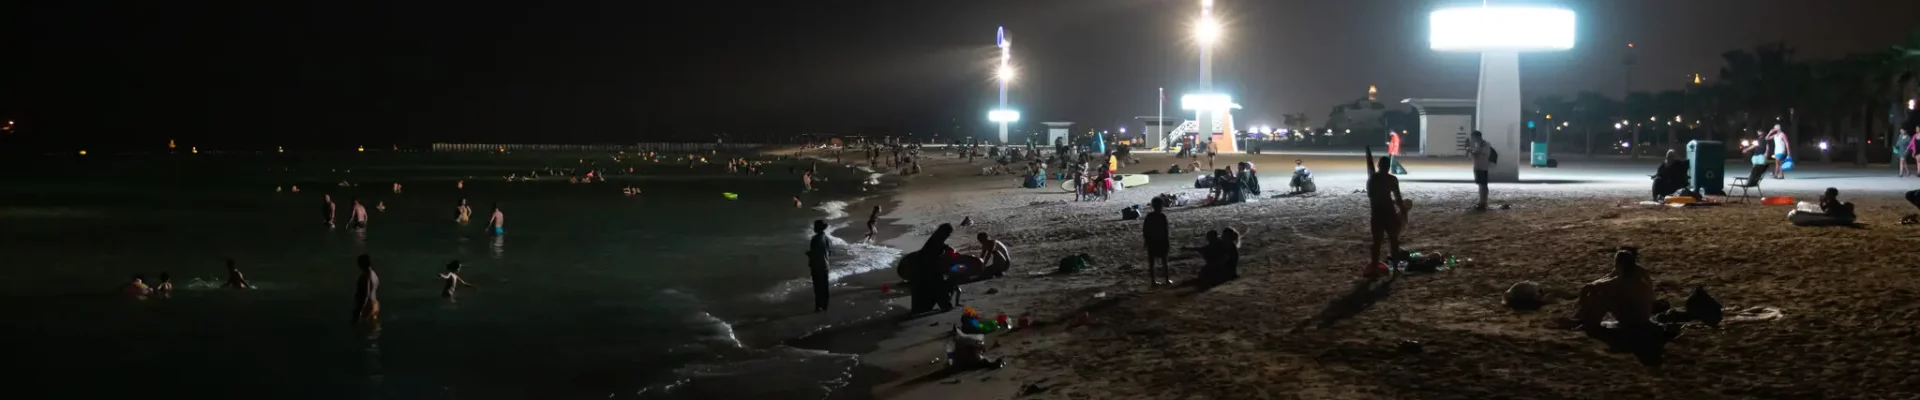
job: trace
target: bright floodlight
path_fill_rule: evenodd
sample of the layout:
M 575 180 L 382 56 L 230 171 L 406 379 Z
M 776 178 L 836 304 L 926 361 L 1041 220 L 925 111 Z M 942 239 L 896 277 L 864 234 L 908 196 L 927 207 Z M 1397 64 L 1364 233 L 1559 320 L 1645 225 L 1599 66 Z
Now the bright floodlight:
M 1431 28 L 1430 43 L 1432 49 L 1442 51 L 1535 51 L 1572 49 L 1575 39 L 1575 14 L 1567 9 L 1515 7 L 1467 7 L 1437 10 L 1430 15 Z
M 1233 108 L 1238 108 L 1238 105 L 1233 103 L 1230 96 L 1222 94 L 1188 94 L 1181 97 L 1181 108 L 1188 110 L 1217 110 Z
M 1017 122 L 1020 118 L 1020 112 L 1013 110 L 997 109 L 989 112 L 988 117 L 990 122 Z
M 1217 41 L 1221 34 L 1221 28 L 1216 20 L 1209 16 L 1200 19 L 1195 28 L 1195 37 L 1197 42 L 1204 46 L 1211 45 Z
M 997 79 L 1004 81 L 1010 81 L 1014 78 L 1015 74 L 1014 70 L 1011 67 L 1003 65 L 997 70 L 996 75 Z

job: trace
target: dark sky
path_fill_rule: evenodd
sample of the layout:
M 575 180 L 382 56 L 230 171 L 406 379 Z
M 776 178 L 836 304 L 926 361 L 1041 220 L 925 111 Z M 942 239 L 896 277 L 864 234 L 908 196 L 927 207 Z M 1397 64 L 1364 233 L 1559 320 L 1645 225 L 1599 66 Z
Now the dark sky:
M 699 1 L 393 2 L 124 2 L 34 1 L 0 4 L 0 115 L 20 121 L 27 133 L 70 143 L 164 143 L 166 137 L 210 147 L 462 142 L 629 142 L 656 139 L 808 133 L 985 133 L 984 112 L 992 102 L 993 28 L 1004 24 L 1014 38 L 1020 74 L 1012 98 L 1030 121 L 1077 121 L 1084 127 L 1115 127 L 1134 116 L 1155 114 L 1156 87 L 1175 100 L 1197 80 L 1195 50 L 1188 39 L 1198 0 Z M 1217 0 L 1228 29 L 1217 60 L 1216 81 L 1247 107 L 1238 117 L 1241 123 L 1277 123 L 1281 113 L 1306 112 L 1321 124 L 1331 104 L 1359 97 L 1369 84 L 1380 86 L 1383 100 L 1410 97 L 1472 97 L 1477 55 L 1431 52 L 1425 42 L 1426 13 L 1457 2 L 1405 0 Z M 1581 15 L 1575 51 L 1523 55 L 1524 88 L 1528 96 L 1596 89 L 1617 97 L 1627 83 L 1620 54 L 1629 40 L 1641 51 L 1632 87 L 1640 90 L 1678 87 L 1689 72 L 1715 73 L 1721 52 L 1769 41 L 1786 40 L 1808 58 L 1885 48 L 1920 24 L 1920 1 L 1656 0 L 1591 0 L 1562 2 L 1498 1 L 1494 4 L 1538 3 L 1566 5 Z

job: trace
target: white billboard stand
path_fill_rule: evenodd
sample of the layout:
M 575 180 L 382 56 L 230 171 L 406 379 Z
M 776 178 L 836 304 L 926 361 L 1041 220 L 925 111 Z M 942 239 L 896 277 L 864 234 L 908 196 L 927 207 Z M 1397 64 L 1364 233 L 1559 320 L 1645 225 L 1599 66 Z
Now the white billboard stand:
M 1566 9 L 1522 7 L 1466 7 L 1437 10 L 1430 15 L 1431 28 L 1430 41 L 1431 48 L 1438 51 L 1477 51 L 1482 55 L 1476 110 L 1476 130 L 1482 131 L 1484 139 L 1500 153 L 1499 160 L 1489 172 L 1489 180 L 1496 182 L 1518 182 L 1518 166 L 1529 158 L 1521 142 L 1522 117 L 1518 59 L 1519 52 L 1567 50 L 1573 48 L 1575 32 L 1575 13 Z

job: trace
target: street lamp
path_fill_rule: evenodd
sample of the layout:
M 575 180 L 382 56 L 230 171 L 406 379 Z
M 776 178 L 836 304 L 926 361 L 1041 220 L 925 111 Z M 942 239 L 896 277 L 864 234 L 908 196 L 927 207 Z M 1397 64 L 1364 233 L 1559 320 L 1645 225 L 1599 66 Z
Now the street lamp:
M 1430 13 L 1430 48 L 1437 51 L 1450 52 L 1459 51 L 1480 53 L 1479 78 L 1474 123 L 1478 131 L 1485 132 L 1484 139 L 1495 148 L 1519 150 L 1522 108 L 1518 52 L 1571 50 L 1575 42 L 1575 14 L 1567 9 L 1523 7 L 1492 7 L 1483 5 L 1478 7 L 1462 7 L 1441 9 Z M 1490 170 L 1490 180 L 1502 182 L 1517 182 L 1519 171 L 1516 163 L 1502 163 Z
M 1007 37 L 1004 27 L 998 27 L 996 35 L 996 45 L 1000 50 L 999 66 L 995 73 L 999 86 L 999 104 L 997 108 L 989 112 L 989 121 L 999 122 L 999 141 L 1004 144 L 1008 142 L 1008 123 L 1017 121 L 1020 114 L 1007 108 L 1007 84 L 1015 78 L 1015 73 L 1010 64 L 1011 41 Z

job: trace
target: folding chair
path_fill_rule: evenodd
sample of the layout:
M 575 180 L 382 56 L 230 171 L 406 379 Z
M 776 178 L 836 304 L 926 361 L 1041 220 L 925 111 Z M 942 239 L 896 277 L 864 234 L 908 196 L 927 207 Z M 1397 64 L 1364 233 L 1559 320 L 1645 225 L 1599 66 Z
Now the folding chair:
M 1749 195 L 1749 190 L 1760 197 L 1764 197 L 1764 192 L 1761 190 L 1760 183 L 1765 178 L 1768 165 L 1757 165 L 1749 177 L 1735 177 L 1733 183 L 1726 189 L 1727 197 L 1736 197 L 1731 195 L 1732 190 L 1736 188 L 1740 189 L 1741 193 L 1737 198 L 1741 199 L 1743 203 L 1748 199 L 1755 196 Z

